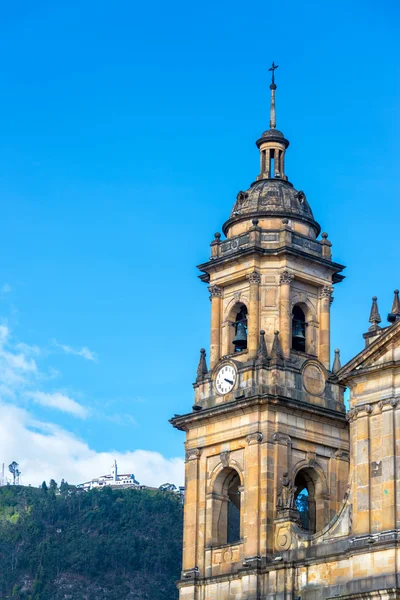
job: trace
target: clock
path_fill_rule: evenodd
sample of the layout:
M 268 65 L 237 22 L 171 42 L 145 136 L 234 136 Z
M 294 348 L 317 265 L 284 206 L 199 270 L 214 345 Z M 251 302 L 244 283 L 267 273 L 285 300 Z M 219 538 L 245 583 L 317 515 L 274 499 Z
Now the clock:
M 233 388 L 236 382 L 237 374 L 236 368 L 230 364 L 226 364 L 220 367 L 217 373 L 215 380 L 215 387 L 218 394 L 223 395 L 230 392 Z

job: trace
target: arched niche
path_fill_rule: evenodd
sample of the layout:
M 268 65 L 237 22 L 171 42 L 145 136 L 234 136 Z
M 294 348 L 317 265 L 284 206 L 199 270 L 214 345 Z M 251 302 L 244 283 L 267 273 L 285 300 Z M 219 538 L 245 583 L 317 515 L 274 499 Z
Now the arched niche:
M 238 543 L 241 538 L 241 494 L 242 484 L 239 472 L 235 469 L 229 466 L 222 469 L 215 478 L 212 489 L 212 545 L 217 546 L 221 545 Z
M 291 317 L 291 348 L 296 351 L 305 353 L 313 356 L 317 356 L 317 323 L 315 311 L 310 302 L 301 296 L 293 298 Z M 305 337 L 301 338 L 297 337 L 298 332 L 299 334 Z
M 242 301 L 235 301 L 228 309 L 226 312 L 226 316 L 224 322 L 227 329 L 225 337 L 224 354 L 229 354 L 238 353 L 247 350 L 247 330 L 248 308 L 246 303 Z M 238 343 L 234 344 L 234 340 L 240 338 L 243 344 L 239 345 Z
M 296 506 L 299 512 L 302 528 L 312 534 L 322 530 L 329 521 L 326 502 L 327 496 L 327 487 L 325 475 L 321 469 L 316 465 L 312 467 L 309 466 L 299 469 L 296 474 L 294 480 L 294 485 L 297 489 L 295 498 Z

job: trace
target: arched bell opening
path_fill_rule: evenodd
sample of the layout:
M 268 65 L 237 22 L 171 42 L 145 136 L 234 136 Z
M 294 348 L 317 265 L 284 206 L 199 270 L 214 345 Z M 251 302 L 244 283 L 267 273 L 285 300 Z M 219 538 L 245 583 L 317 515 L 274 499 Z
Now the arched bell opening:
M 235 469 L 229 468 L 224 468 L 219 474 L 214 484 L 213 497 L 212 525 L 213 533 L 213 545 L 233 544 L 239 542 L 241 538 L 241 482 L 239 474 Z
M 303 310 L 299 305 L 294 305 L 292 312 L 292 349 L 298 351 L 302 352 L 306 352 L 306 318 L 305 314 Z
M 242 303 L 236 303 L 232 309 L 230 316 L 230 334 L 229 353 L 237 352 L 241 352 L 247 349 L 247 336 L 248 338 L 247 325 L 248 318 L 247 307 Z
M 297 489 L 295 499 L 296 507 L 299 513 L 302 528 L 312 534 L 322 529 L 326 523 L 324 489 L 324 481 L 316 470 L 310 467 L 302 469 L 296 475 L 294 484 Z

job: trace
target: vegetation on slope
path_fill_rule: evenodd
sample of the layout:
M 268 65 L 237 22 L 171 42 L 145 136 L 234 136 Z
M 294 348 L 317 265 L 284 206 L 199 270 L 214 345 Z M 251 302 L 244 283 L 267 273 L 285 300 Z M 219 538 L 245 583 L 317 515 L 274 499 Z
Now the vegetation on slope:
M 174 584 L 180 575 L 182 535 L 182 506 L 179 497 L 169 492 L 127 489 L 117 490 L 106 488 L 83 493 L 64 483 L 61 494 L 52 486 L 40 489 L 18 486 L 0 487 L 0 599 L 49 600 L 175 600 L 178 595 Z

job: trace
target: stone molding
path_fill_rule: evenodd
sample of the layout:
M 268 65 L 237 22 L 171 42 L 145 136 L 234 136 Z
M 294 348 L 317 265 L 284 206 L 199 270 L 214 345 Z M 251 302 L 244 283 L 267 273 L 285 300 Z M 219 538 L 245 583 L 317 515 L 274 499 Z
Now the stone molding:
M 261 278 L 260 274 L 256 271 L 254 271 L 246 276 L 251 286 L 252 285 L 259 285 L 261 282 Z
M 263 441 L 263 437 L 262 433 L 258 432 L 254 432 L 256 433 L 249 434 L 246 438 L 246 441 L 249 446 L 255 444 L 261 443 L 262 439 Z
M 186 460 L 189 461 L 193 460 L 197 460 L 199 459 L 201 454 L 201 450 L 198 448 L 193 448 L 195 449 L 191 449 L 186 452 Z
M 281 273 L 280 274 L 279 282 L 282 286 L 282 284 L 290 284 L 294 278 L 294 276 L 290 271 L 286 270 L 285 270 Z
M 223 291 L 221 287 L 214 284 L 208 287 L 208 290 L 210 294 L 210 299 L 215 298 L 213 297 L 222 298 L 222 295 Z

